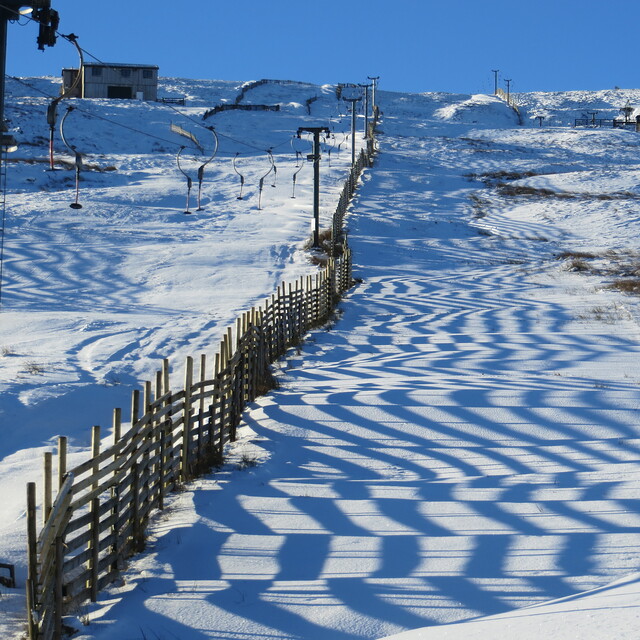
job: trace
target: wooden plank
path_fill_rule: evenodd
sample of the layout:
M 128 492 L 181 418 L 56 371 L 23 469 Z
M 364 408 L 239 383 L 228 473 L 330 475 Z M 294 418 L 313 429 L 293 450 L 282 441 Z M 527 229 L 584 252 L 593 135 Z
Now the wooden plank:
M 35 618 L 33 614 L 36 610 L 33 584 L 31 579 L 27 578 L 26 583 L 26 599 L 27 619 L 27 623 L 29 640 L 36 640 L 37 634 L 37 627 Z
M 140 512 L 139 479 L 138 464 L 134 463 L 132 470 L 131 506 L 131 518 L 133 530 L 132 534 L 133 540 L 133 546 L 135 550 L 141 546 L 141 524 L 139 510 Z
M 43 527 L 46 523 L 52 508 L 52 452 L 44 452 L 43 475 L 43 507 L 42 509 Z
M 66 513 L 69 506 L 71 492 L 71 488 L 73 483 L 73 473 L 68 473 L 62 487 L 59 492 L 54 505 L 53 506 L 47 523 L 43 528 L 38 536 L 34 537 L 36 548 L 42 545 L 42 541 L 52 539 L 56 534 L 49 533 L 59 528 L 61 523 L 66 516 Z
M 91 503 L 92 520 L 90 533 L 91 533 L 89 544 L 90 558 L 89 566 L 90 572 L 90 576 L 87 582 L 87 586 L 90 590 L 90 598 L 92 602 L 96 602 L 98 593 L 98 572 L 100 523 L 99 520 L 99 502 L 98 498 L 94 498 Z
M 191 398 L 193 379 L 193 357 L 187 356 L 185 364 L 185 375 L 184 388 L 185 396 L 183 412 L 184 421 L 183 428 L 183 434 L 184 434 L 182 446 L 181 479 L 185 482 L 189 476 L 190 435 L 191 421 Z
M 58 489 L 60 490 L 64 482 L 66 473 L 67 461 L 67 437 L 61 435 L 58 439 Z
M 115 408 L 113 412 L 112 424 L 113 432 L 114 448 L 118 443 L 121 438 L 122 432 L 122 413 L 120 408 Z
M 30 640 L 35 640 L 37 624 L 33 614 L 38 608 L 38 603 L 35 597 L 35 586 L 38 581 L 37 562 L 36 510 L 36 487 L 35 483 L 31 482 L 27 484 L 27 546 L 28 572 L 27 576 L 28 584 L 27 592 L 28 604 L 28 623 Z

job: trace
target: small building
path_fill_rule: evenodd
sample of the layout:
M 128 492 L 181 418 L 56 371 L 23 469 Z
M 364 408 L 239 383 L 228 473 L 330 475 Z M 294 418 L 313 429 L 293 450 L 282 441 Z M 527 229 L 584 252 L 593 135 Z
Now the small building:
M 82 68 L 80 82 L 69 97 L 92 98 L 137 99 L 152 101 L 157 100 L 158 73 L 159 67 L 154 65 L 147 65 L 112 63 L 85 63 Z M 62 69 L 63 91 L 68 90 L 73 84 L 80 70 L 71 68 Z

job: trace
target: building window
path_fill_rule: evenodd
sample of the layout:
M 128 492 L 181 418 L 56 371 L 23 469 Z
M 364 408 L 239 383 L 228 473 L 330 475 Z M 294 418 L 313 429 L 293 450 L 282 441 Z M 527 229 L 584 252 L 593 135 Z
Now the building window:
M 129 69 L 121 69 L 121 76 L 127 78 L 131 76 L 131 70 Z
M 102 68 L 100 67 L 92 67 L 92 76 L 102 76 Z
M 143 72 L 143 78 L 146 79 L 152 79 L 153 77 L 153 71 L 149 69 L 144 69 Z

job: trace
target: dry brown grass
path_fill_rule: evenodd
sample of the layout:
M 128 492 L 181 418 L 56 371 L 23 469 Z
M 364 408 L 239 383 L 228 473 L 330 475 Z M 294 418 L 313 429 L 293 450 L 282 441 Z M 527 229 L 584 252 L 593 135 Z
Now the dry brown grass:
M 563 192 L 557 192 L 550 189 L 533 187 L 522 185 L 515 185 L 500 183 L 496 185 L 500 193 L 507 196 L 532 196 L 542 198 L 548 198 L 569 199 L 576 198 L 579 197 L 575 194 Z
M 604 194 L 597 194 L 579 193 L 556 191 L 550 189 L 533 187 L 524 185 L 515 185 L 503 183 L 499 183 L 495 185 L 501 194 L 507 196 L 524 196 L 544 198 L 569 199 L 590 200 L 600 200 L 607 201 L 636 199 L 640 198 L 639 194 L 627 191 Z
M 583 272 L 590 271 L 591 267 L 584 259 L 578 258 L 574 258 L 569 261 L 565 267 L 567 271 L 579 272 Z
M 589 252 L 571 251 L 566 251 L 559 253 L 555 258 L 559 260 L 568 259 L 594 259 L 598 257 L 594 254 Z
M 474 218 L 478 219 L 486 217 L 487 213 L 488 202 L 473 192 L 469 197 L 472 207 L 472 214 Z
M 117 167 L 113 165 L 102 166 L 91 163 L 83 163 L 82 166 L 83 170 L 101 172 L 110 172 L 117 171 Z M 12 158 L 10 157 L 6 159 L 8 162 L 29 164 L 33 165 L 38 164 L 49 164 L 49 159 L 39 158 Z M 63 159 L 56 159 L 53 164 L 68 170 L 75 170 L 75 162 Z
M 611 289 L 617 290 L 626 293 L 636 295 L 640 295 L 640 278 L 629 278 L 625 279 L 618 280 L 606 286 L 606 288 Z
M 471 180 L 480 181 L 488 185 L 496 182 L 511 181 L 541 175 L 532 171 L 515 172 L 513 171 L 493 171 L 495 172 L 475 173 L 465 174 L 465 177 Z

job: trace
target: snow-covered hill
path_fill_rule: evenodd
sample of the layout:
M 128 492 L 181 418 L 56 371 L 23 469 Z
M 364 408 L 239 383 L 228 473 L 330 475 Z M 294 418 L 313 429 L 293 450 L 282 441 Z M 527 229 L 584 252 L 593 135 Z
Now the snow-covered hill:
M 567 126 L 587 108 L 609 119 L 640 96 L 632 91 L 519 95 L 525 128 L 507 105 L 492 96 L 381 93 L 380 164 L 367 175 L 350 227 L 361 284 L 345 305 L 343 319 L 329 335 L 320 333 L 288 366 L 278 393 L 257 403 L 225 471 L 177 498 L 175 515 L 155 523 L 150 553 L 132 566 L 123 589 L 107 593 L 82 637 L 92 638 L 152 637 L 182 637 L 373 638 L 416 627 L 487 615 L 593 588 L 636 570 L 640 556 L 637 500 L 638 300 L 609 285 L 637 276 L 640 254 L 637 210 L 640 136 L 633 131 L 577 129 Z M 322 214 L 327 222 L 349 166 L 348 118 L 330 86 L 266 84 L 247 94 L 245 103 L 280 104 L 280 112 L 224 112 L 209 120 L 220 136 L 220 154 L 207 170 L 201 211 L 185 215 L 186 182 L 175 166 L 175 153 L 185 141 L 169 131 L 171 121 L 191 131 L 210 149 L 211 134 L 194 123 L 209 107 L 234 101 L 241 84 L 165 79 L 165 96 L 187 95 L 186 107 L 112 101 L 79 101 L 68 117 L 67 137 L 102 171 L 86 171 L 79 191 L 83 209 L 73 210 L 73 171 L 46 171 L 46 97 L 58 91 L 50 78 L 9 82 L 11 127 L 23 144 L 9 168 L 2 313 L 0 317 L 0 491 L 3 495 L 0 561 L 16 562 L 24 580 L 24 482 L 40 477 L 40 458 L 59 434 L 71 436 L 72 462 L 86 456 L 90 424 L 109 425 L 112 406 L 127 406 L 131 389 L 150 377 L 161 357 L 169 356 L 178 375 L 183 357 L 212 349 L 238 313 L 266 297 L 279 283 L 315 269 L 303 248 L 311 218 L 311 170 L 300 171 L 295 199 L 291 198 L 297 151 L 307 154 L 309 143 L 291 138 L 301 124 L 329 124 L 336 129 L 322 160 Z M 258 211 L 257 181 L 271 168 L 266 150 L 272 148 L 278 171 L 268 175 Z M 4 591 L 0 604 L 9 615 L 23 600 Z M 237 471 L 232 461 L 248 456 L 264 464 Z M 238 152 L 236 168 L 247 176 L 243 201 L 232 162 Z M 202 156 L 192 153 L 190 168 L 194 172 Z M 318 95 L 309 116 L 304 101 Z

